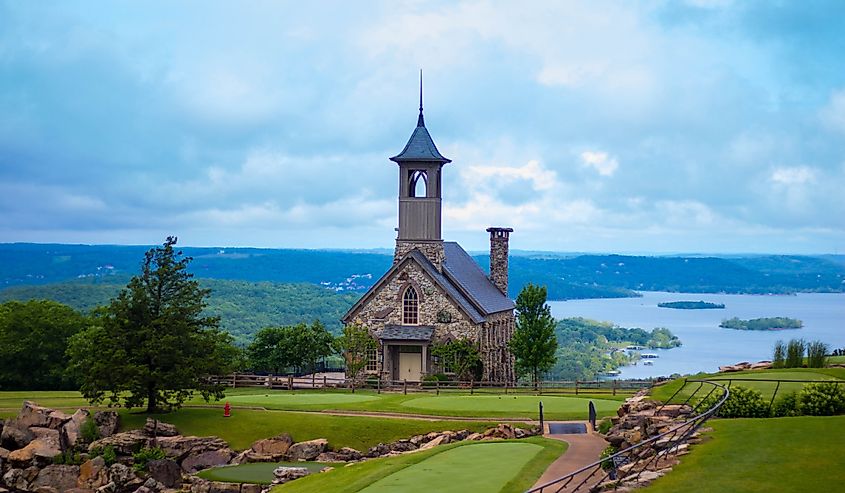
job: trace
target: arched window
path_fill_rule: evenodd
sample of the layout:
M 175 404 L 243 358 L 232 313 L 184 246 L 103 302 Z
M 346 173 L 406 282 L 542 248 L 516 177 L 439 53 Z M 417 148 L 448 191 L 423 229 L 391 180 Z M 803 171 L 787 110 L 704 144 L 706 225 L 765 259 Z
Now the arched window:
M 427 173 L 422 170 L 416 170 L 411 172 L 409 184 L 410 197 L 427 197 Z
M 403 324 L 416 325 L 418 324 L 419 316 L 418 318 L 419 302 L 418 295 L 414 287 L 409 286 L 403 296 Z

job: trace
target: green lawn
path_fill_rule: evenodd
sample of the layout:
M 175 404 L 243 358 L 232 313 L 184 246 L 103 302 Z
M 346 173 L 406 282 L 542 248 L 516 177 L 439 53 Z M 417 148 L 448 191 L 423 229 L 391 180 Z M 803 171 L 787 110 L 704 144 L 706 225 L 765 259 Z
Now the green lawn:
M 725 385 L 732 379 L 731 386 L 738 385 L 756 389 L 763 394 L 764 399 L 770 399 L 778 384 L 774 382 L 736 381 L 735 379 L 770 380 L 810 380 L 814 381 L 835 380 L 845 380 L 845 368 L 825 368 L 821 369 L 791 369 L 759 370 L 730 373 L 702 374 L 688 377 L 692 379 L 711 379 Z M 655 387 L 652 391 L 652 396 L 656 399 L 663 401 L 671 397 L 673 393 L 683 385 L 684 379 L 677 379 L 666 384 Z M 801 389 L 804 384 L 787 382 L 779 384 L 778 395 Z M 683 390 L 675 397 L 675 401 L 685 398 L 697 389 L 699 383 L 687 383 Z
M 273 471 L 280 466 L 306 467 L 313 473 L 318 472 L 323 468 L 327 466 L 334 467 L 338 467 L 338 464 L 327 464 L 316 462 L 303 462 L 285 462 L 251 463 L 229 466 L 214 467 L 197 473 L 197 476 L 208 480 L 215 481 L 239 483 L 247 483 L 270 484 L 274 478 Z
M 431 421 L 365 417 L 345 417 L 316 413 L 250 410 L 233 410 L 231 418 L 225 418 L 220 408 L 185 408 L 176 412 L 152 416 L 162 421 L 174 424 L 182 434 L 202 436 L 215 435 L 225 440 L 235 449 L 244 449 L 250 446 L 254 441 L 288 432 L 296 442 L 325 437 L 333 448 L 340 448 L 346 446 L 364 450 L 380 442 L 384 443 L 432 431 L 468 429 L 474 431 L 481 431 L 496 424 L 492 422 Z M 122 428 L 129 429 L 141 427 L 148 415 L 122 412 Z
M 845 416 L 828 417 L 805 417 L 750 419 L 719 419 L 708 422 L 714 429 L 705 442 L 694 447 L 689 455 L 683 456 L 680 464 L 669 474 L 645 489 L 644 493 L 683 492 L 719 493 L 723 492 L 742 493 L 782 491 L 787 492 L 825 492 L 842 491 L 845 484 L 845 455 L 842 448 L 845 443 Z
M 522 492 L 529 488 L 539 477 L 548 465 L 566 450 L 566 443 L 537 437 L 517 441 L 485 442 L 461 442 L 457 444 L 437 447 L 431 450 L 387 458 L 371 460 L 305 478 L 274 488 L 273 493 L 289 493 L 323 491 L 338 493 L 400 491 L 404 493 L 429 492 L 447 493 L 454 492 Z
M 512 396 L 508 395 L 494 396 L 489 395 L 481 396 L 448 396 L 435 396 L 419 397 L 402 402 L 402 406 L 411 411 L 429 411 L 447 415 L 468 412 L 481 415 L 494 412 L 499 412 L 514 416 L 536 416 L 539 412 L 539 402 L 543 403 L 545 416 L 556 416 L 549 419 L 587 419 L 589 399 L 570 397 L 535 396 Z M 619 401 L 599 399 L 592 399 L 600 416 L 613 414 L 620 405 Z

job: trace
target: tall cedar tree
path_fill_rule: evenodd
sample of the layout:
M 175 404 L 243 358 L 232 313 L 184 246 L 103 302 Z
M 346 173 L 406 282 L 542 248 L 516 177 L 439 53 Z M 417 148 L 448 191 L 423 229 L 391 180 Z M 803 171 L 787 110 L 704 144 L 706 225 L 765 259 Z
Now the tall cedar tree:
M 550 312 L 550 307 L 546 304 L 547 292 L 545 287 L 536 286 L 529 283 L 522 289 L 516 300 L 516 328 L 510 342 L 510 348 L 516 359 L 516 368 L 518 373 L 529 375 L 536 390 L 541 374 L 549 370 L 554 364 L 556 360 L 557 341 L 555 335 L 555 321 Z
M 97 325 L 74 336 L 68 349 L 71 360 L 71 368 L 81 383 L 80 393 L 93 404 L 108 399 L 110 405 L 121 404 L 126 407 L 140 407 L 146 400 L 146 413 L 177 408 L 196 391 L 206 400 L 223 398 L 222 387 L 211 382 L 209 376 L 228 372 L 238 352 L 231 344 L 231 336 L 218 330 L 219 318 L 202 316 L 209 290 L 202 289 L 186 270 L 191 259 L 174 250 L 177 239 L 169 236 L 162 247 L 153 248 L 145 254 L 141 274 L 132 278 L 128 284 L 110 304 L 95 313 Z

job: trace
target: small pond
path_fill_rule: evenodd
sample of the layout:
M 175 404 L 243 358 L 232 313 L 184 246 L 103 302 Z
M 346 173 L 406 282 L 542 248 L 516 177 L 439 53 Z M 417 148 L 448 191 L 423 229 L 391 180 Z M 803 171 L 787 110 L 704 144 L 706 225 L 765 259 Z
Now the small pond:
M 199 472 L 197 476 L 207 480 L 224 482 L 243 483 L 271 484 L 273 478 L 273 472 L 276 468 L 281 466 L 296 467 L 304 467 L 313 473 L 318 472 L 325 467 L 333 467 L 342 466 L 342 463 L 296 462 L 268 462 L 266 463 L 249 463 L 245 464 L 216 467 Z

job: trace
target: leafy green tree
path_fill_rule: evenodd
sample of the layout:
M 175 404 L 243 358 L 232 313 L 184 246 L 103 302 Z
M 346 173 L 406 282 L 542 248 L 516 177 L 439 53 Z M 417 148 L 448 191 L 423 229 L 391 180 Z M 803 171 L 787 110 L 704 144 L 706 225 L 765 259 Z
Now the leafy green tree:
M 516 368 L 519 373 L 529 375 L 536 390 L 541 375 L 552 367 L 556 360 L 557 341 L 555 335 L 555 321 L 546 302 L 547 294 L 546 288 L 528 284 L 522 290 L 516 298 L 516 328 L 510 342 L 510 348 L 516 359 Z
M 316 370 L 317 364 L 320 360 L 329 356 L 334 353 L 334 337 L 326 329 L 320 321 L 316 320 L 310 325 L 306 327 L 301 336 L 300 352 L 303 365 L 309 372 L 314 373 Z
M 146 401 L 146 411 L 150 413 L 165 409 L 177 408 L 196 391 L 205 399 L 222 398 L 222 387 L 211 382 L 208 376 L 228 373 L 237 357 L 237 349 L 231 345 L 231 336 L 218 330 L 218 318 L 202 316 L 209 290 L 203 290 L 186 270 L 191 259 L 175 249 L 176 237 L 168 237 L 163 246 L 151 249 L 145 255 L 140 275 L 133 277 L 128 284 L 110 304 L 95 312 L 96 325 L 72 337 L 69 349 L 71 369 L 81 382 L 80 393 L 93 404 L 108 399 L 109 405 L 121 404 L 126 407 L 139 407 Z
M 65 354 L 68 339 L 85 328 L 89 324 L 89 319 L 68 306 L 53 301 L 43 300 L 32 300 L 24 302 L 12 301 L 0 304 L 0 390 L 45 390 L 74 388 L 74 383 L 65 372 L 68 360 Z
M 336 344 L 339 350 L 343 355 L 345 361 L 347 377 L 352 380 L 353 390 L 355 381 L 360 375 L 367 365 L 369 358 L 369 352 L 377 349 L 377 343 L 370 334 L 367 328 L 358 324 L 351 324 L 344 327 L 342 336 L 337 339 Z
M 480 378 L 478 374 L 482 364 L 480 352 L 475 343 L 466 339 L 462 339 L 443 344 L 435 344 L 432 349 L 432 355 L 438 358 L 443 369 L 451 370 L 456 375 L 459 380 L 466 381 Z
M 278 374 L 291 370 L 298 371 L 303 370 L 314 371 L 320 359 L 327 357 L 334 352 L 334 338 L 318 320 L 310 325 L 302 323 L 293 326 L 275 327 L 267 327 L 259 331 L 247 350 L 253 369 Z

